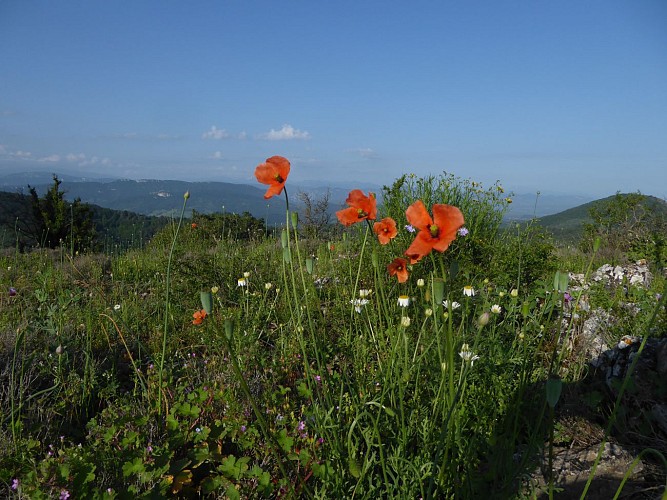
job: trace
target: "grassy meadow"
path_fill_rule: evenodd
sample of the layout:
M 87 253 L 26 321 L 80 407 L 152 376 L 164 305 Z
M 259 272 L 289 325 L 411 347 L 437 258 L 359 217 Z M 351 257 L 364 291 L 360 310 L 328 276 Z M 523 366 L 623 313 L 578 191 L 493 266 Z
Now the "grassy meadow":
M 336 226 L 315 232 L 289 208 L 289 169 L 279 160 L 259 165 L 257 175 L 269 193 L 286 199 L 284 226 L 271 232 L 260 224 L 252 231 L 237 232 L 217 215 L 175 219 L 142 248 L 113 253 L 75 254 L 68 249 L 4 250 L 0 257 L 0 410 L 0 496 L 11 498 L 109 499 L 157 498 L 528 498 L 541 494 L 530 476 L 549 452 L 562 399 L 577 389 L 589 370 L 574 340 L 585 313 L 578 309 L 582 294 L 569 289 L 568 272 L 590 274 L 599 263 L 599 239 L 591 252 L 561 252 L 549 236 L 533 224 L 500 228 L 510 198 L 499 184 L 488 187 L 446 175 L 424 178 L 406 175 L 385 188 L 381 207 L 369 193 L 352 192 Z M 615 311 L 621 318 L 609 344 L 614 346 L 623 334 L 665 335 L 663 264 L 646 255 L 656 274 L 650 289 L 595 286 L 587 292 L 586 303 Z M 590 393 L 588 412 L 615 437 L 624 433 L 614 420 L 623 403 Z M 548 480 L 541 493 L 551 496 L 558 492 Z M 656 432 L 643 426 L 638 432 L 651 441 Z M 620 303 L 634 302 L 639 312 L 633 315 Z M 184 194 L 181 214 L 188 213 L 188 195 Z M 656 480 L 664 485 L 664 468 Z

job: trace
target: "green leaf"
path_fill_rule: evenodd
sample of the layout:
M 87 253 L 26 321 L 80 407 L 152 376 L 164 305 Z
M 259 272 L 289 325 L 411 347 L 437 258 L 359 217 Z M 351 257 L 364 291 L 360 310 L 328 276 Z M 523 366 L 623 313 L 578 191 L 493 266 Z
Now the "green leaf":
M 277 437 L 277 441 L 285 453 L 289 453 L 292 448 L 294 443 L 294 439 L 288 436 L 286 430 L 282 429 L 279 433 Z
M 238 490 L 239 489 L 236 489 L 235 485 L 231 484 L 232 485 L 229 485 L 225 492 L 227 497 L 232 500 L 240 500 L 240 494 Z
M 145 472 L 145 468 L 141 458 L 137 457 L 133 460 L 125 463 L 122 468 L 124 477 L 127 477 L 134 474 L 140 474 Z
M 299 395 L 304 398 L 309 399 L 312 397 L 312 392 L 307 386 L 305 383 L 306 382 L 302 382 L 298 384 L 297 389 Z

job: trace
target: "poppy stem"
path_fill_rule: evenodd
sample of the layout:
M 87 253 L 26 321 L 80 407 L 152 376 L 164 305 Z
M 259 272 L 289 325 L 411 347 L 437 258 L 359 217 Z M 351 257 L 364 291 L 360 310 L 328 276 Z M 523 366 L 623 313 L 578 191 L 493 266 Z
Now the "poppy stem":
M 360 277 L 361 269 L 363 262 L 363 257 L 368 238 L 368 236 L 370 229 L 370 223 L 368 223 L 364 236 L 364 238 L 361 249 L 359 258 L 359 262 L 357 271 L 353 293 L 353 296 L 356 297 L 357 295 Z M 354 312 L 354 306 L 351 310 L 351 315 L 353 318 Z

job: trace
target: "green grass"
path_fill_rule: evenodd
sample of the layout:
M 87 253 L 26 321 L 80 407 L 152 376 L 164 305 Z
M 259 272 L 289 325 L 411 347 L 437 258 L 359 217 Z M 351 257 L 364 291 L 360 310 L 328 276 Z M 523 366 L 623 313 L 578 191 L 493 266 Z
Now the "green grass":
M 221 235 L 215 218 L 199 218 L 197 226 L 170 224 L 147 245 L 120 255 L 83 255 L 70 259 L 66 250 L 5 253 L 0 259 L 0 348 L 2 425 L 0 429 L 0 492 L 11 498 L 161 498 L 169 496 L 251 498 L 515 498 L 532 494 L 524 478 L 536 468 L 538 453 L 548 447 L 561 384 L 578 384 L 583 370 L 575 354 L 565 348 L 576 328 L 564 313 L 562 297 L 566 284 L 554 270 L 585 272 L 593 256 L 570 258 L 582 267 L 568 269 L 542 235 L 525 228 L 499 233 L 503 202 L 498 186 L 484 192 L 478 185 L 451 179 L 410 180 L 397 187 L 391 211 L 427 193 L 437 203 L 458 203 L 472 232 L 455 240 L 444 254 L 434 253 L 410 267 L 409 281 L 402 284 L 387 274 L 386 265 L 405 250 L 415 235 L 402 228 L 390 245 L 380 246 L 365 222 L 354 225 L 333 241 L 303 240 L 295 217 L 274 237 L 257 233 L 248 241 Z M 664 312 L 651 319 L 663 281 L 656 278 L 653 289 L 634 295 L 642 314 L 627 320 L 627 328 L 645 331 L 666 319 Z M 613 291 L 599 289 L 597 302 L 614 306 L 622 299 Z M 194 312 L 207 311 L 201 324 L 193 324 Z M 408 306 L 399 305 L 399 296 L 409 296 Z M 474 296 L 464 295 L 464 286 L 473 286 Z

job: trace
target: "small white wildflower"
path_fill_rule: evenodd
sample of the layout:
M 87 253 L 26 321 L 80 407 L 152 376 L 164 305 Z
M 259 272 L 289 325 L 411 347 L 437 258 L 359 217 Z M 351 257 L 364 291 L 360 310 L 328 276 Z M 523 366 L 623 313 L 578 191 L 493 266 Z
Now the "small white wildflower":
M 404 295 L 400 295 L 398 299 L 398 305 L 401 307 L 405 307 L 409 306 L 410 300 L 409 296 Z
M 502 308 L 500 305 L 496 304 L 495 304 L 491 306 L 491 312 L 495 314 L 499 314 L 502 312 Z
M 247 285 L 247 280 L 244 278 L 239 278 L 237 281 L 237 286 L 240 287 L 246 287 Z
M 471 368 L 476 360 L 480 359 L 480 357 L 471 351 L 467 343 L 462 345 L 462 349 L 459 353 L 459 355 L 463 360 L 465 362 L 470 362 Z
M 115 311 L 119 311 L 121 309 L 121 305 L 120 304 L 116 304 L 115 306 L 114 304 L 114 309 Z
M 460 303 L 456 301 L 452 301 L 451 304 L 451 309 L 453 310 L 457 309 L 461 307 L 461 305 Z M 443 305 L 445 308 L 449 308 L 450 305 L 448 300 L 443 300 Z
M 475 291 L 473 287 L 469 285 L 465 285 L 467 286 L 464 286 L 463 293 L 465 296 L 472 297 L 475 295 Z
M 369 300 L 360 298 L 358 299 L 354 299 L 350 300 L 350 303 L 354 306 L 355 310 L 357 313 L 361 313 L 362 307 L 368 304 Z

